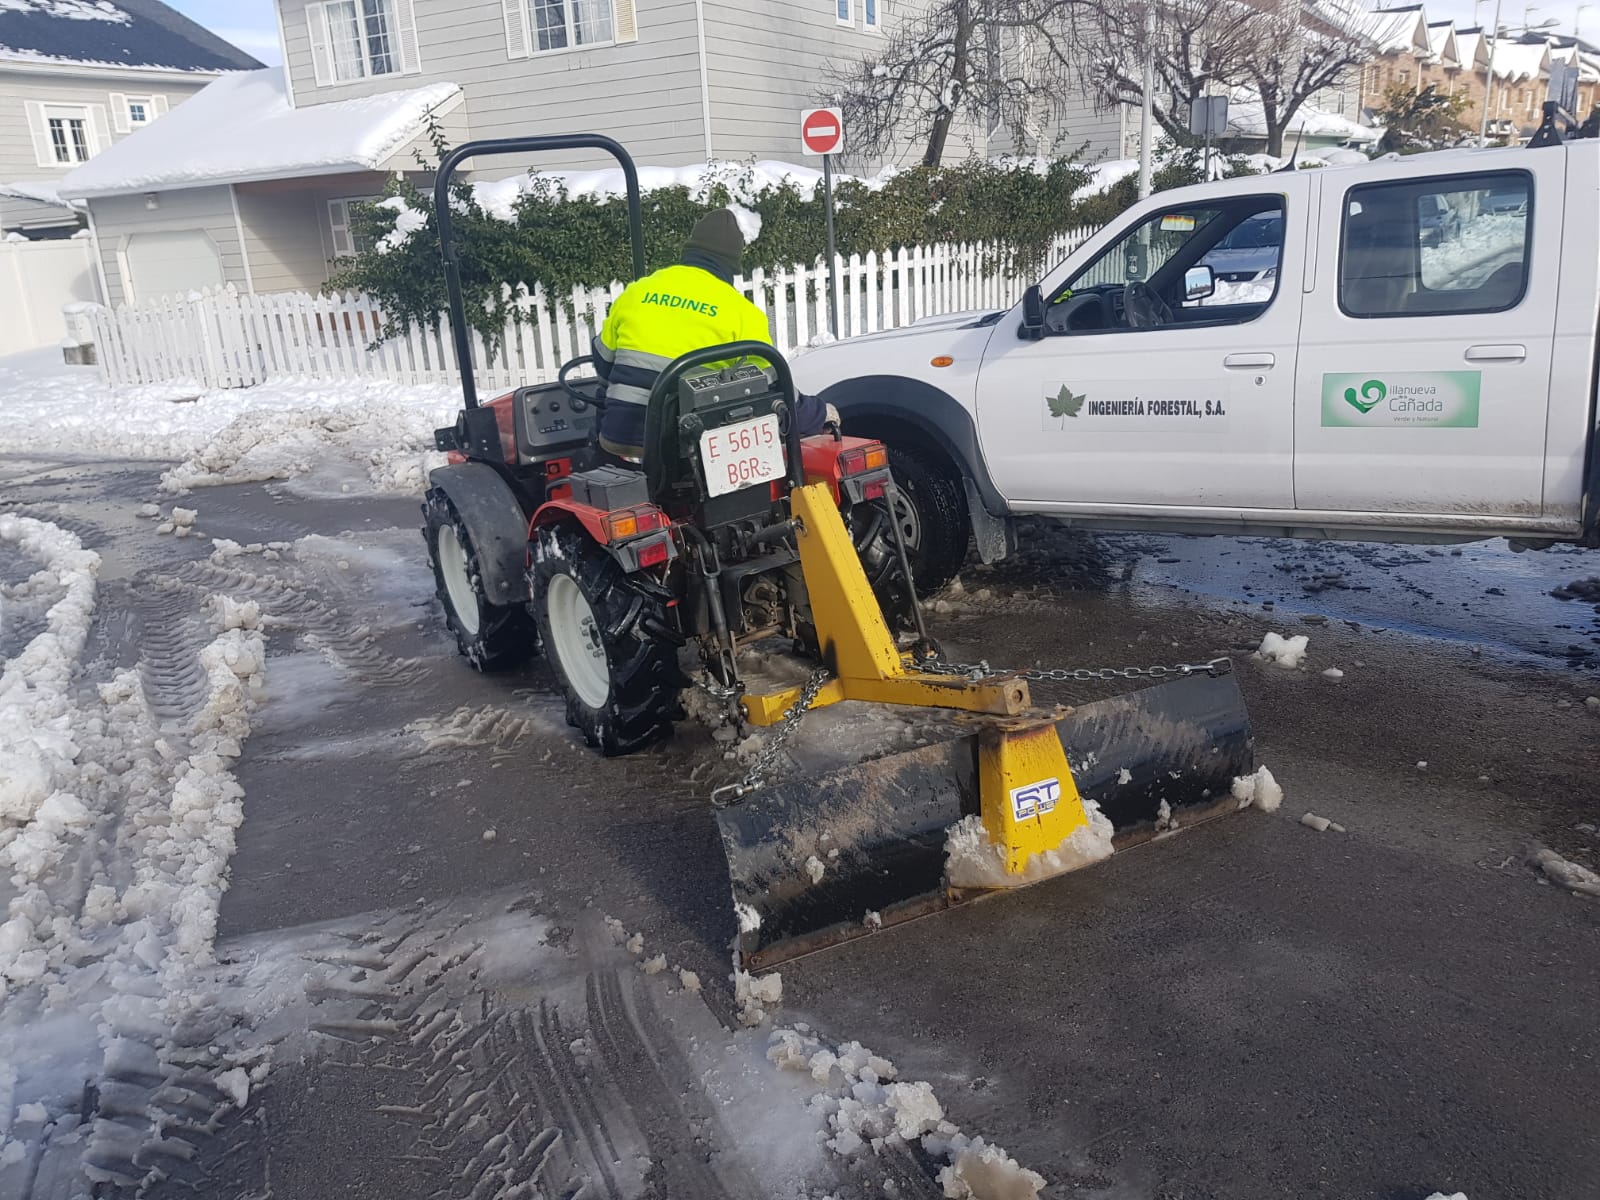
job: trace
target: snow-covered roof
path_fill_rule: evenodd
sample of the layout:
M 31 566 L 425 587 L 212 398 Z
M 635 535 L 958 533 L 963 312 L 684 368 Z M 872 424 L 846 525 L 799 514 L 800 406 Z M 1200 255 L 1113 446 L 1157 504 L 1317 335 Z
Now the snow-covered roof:
M 119 68 L 208 73 L 257 69 L 260 62 L 157 0 L 0 0 L 0 61 L 106 66 Z
M 61 193 L 74 199 L 262 180 L 336 174 L 383 169 L 388 160 L 424 131 L 429 114 L 447 112 L 460 102 L 460 87 L 445 83 L 292 109 L 287 100 L 281 67 L 222 77 L 148 127 L 115 144 L 69 174 L 60 182 Z
M 1514 82 L 1534 79 L 1548 71 L 1550 57 L 1549 48 L 1545 43 L 1527 44 L 1503 39 L 1497 39 L 1492 49 L 1493 70 L 1496 78 Z
M 1586 54 L 1573 45 L 1550 48 L 1550 58 L 1552 62 L 1560 62 L 1569 64 L 1576 62 L 1579 69 L 1579 76 L 1581 83 L 1600 81 L 1600 56 Z
M 1290 135 L 1302 134 L 1307 137 L 1332 138 L 1358 143 L 1375 143 L 1383 134 L 1383 129 L 1360 124 L 1307 103 L 1302 106 L 1288 124 L 1287 131 Z M 1229 106 L 1229 133 L 1238 136 L 1265 136 L 1267 131 L 1263 107 L 1258 97 L 1252 92 L 1234 91 Z
M 59 178 L 49 180 L 18 180 L 7 182 L 0 182 L 0 197 L 32 202 L 75 211 L 76 206 L 61 196 L 59 190 Z
M 1421 5 L 1375 11 L 1370 18 L 1370 34 L 1380 53 L 1427 52 L 1429 45 L 1428 29 L 1425 15 Z
M 1458 62 L 1470 69 L 1487 65 L 1488 55 L 1487 43 L 1481 28 L 1458 29 L 1455 34 L 1456 54 Z
M 1444 66 L 1454 66 L 1459 64 L 1459 51 L 1456 41 L 1453 21 L 1430 23 L 1427 27 L 1430 55 Z

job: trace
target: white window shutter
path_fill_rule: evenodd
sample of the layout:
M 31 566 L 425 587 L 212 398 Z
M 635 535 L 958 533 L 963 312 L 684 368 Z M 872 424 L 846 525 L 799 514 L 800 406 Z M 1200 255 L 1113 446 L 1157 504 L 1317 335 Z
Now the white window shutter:
M 413 0 L 394 0 L 401 74 L 416 74 L 421 72 L 420 54 Z
M 166 114 L 169 109 L 167 97 L 163 94 L 158 94 L 153 97 L 154 116 L 160 116 Z
M 614 0 L 614 41 L 618 43 L 636 42 L 638 38 L 636 10 L 636 0 Z
M 42 103 L 35 101 L 26 101 L 25 106 L 37 164 L 46 167 L 57 165 Z
M 89 126 L 89 153 L 92 157 L 107 148 L 111 142 L 107 125 L 106 106 L 96 104 L 88 106 L 90 115 Z
M 330 38 L 326 11 L 322 3 L 307 6 L 306 13 L 311 54 L 316 85 L 320 87 L 330 86 L 334 82 L 330 52 Z
M 116 133 L 130 133 L 130 124 L 128 98 L 125 94 L 113 92 L 109 94 L 109 99 L 113 128 Z
M 527 0 L 502 0 L 506 37 L 507 56 L 513 59 L 530 57 L 531 53 L 528 23 Z

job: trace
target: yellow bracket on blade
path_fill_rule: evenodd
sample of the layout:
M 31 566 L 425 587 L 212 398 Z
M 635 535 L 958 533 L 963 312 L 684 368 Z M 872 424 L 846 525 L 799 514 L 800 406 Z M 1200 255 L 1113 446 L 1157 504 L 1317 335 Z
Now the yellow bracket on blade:
M 811 611 L 824 658 L 834 670 L 834 678 L 822 687 L 813 703 L 813 708 L 846 700 L 959 710 L 1015 717 L 1028 709 L 1032 700 L 1026 682 L 1014 676 L 980 680 L 922 672 L 896 646 L 828 485 L 811 483 L 791 492 L 791 512 L 797 523 L 797 543 Z M 745 695 L 746 718 L 755 726 L 775 725 L 800 695 L 797 687 L 771 693 Z
M 1021 883 L 1032 856 L 1054 850 L 1088 819 L 1054 724 L 1061 714 L 1030 714 L 1031 697 L 1026 681 L 1014 676 L 978 680 L 921 672 L 896 646 L 828 486 L 814 483 L 791 492 L 791 511 L 797 523 L 797 543 L 812 614 L 824 658 L 835 674 L 818 692 L 813 708 L 846 700 L 959 710 L 1008 718 L 985 724 L 980 732 L 978 750 L 980 809 L 985 832 L 1003 859 L 1004 875 Z M 756 726 L 776 725 L 799 698 L 800 688 L 744 696 L 747 719 Z

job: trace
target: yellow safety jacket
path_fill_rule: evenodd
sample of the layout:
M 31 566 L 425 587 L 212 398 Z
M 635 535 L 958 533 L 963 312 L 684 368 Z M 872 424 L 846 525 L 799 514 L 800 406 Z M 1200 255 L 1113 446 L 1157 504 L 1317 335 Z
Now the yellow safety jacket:
M 606 408 L 600 437 L 613 452 L 638 454 L 644 438 L 645 407 L 658 373 L 676 359 L 693 350 L 744 340 L 773 344 L 766 314 L 716 274 L 699 267 L 680 264 L 663 268 L 629 285 L 613 304 L 593 347 L 600 376 L 606 381 Z

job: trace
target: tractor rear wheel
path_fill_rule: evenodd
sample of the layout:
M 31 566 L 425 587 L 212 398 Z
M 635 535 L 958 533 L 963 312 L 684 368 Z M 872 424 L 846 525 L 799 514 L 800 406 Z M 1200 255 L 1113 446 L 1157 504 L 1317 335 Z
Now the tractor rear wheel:
M 429 490 L 422 505 L 425 522 L 423 531 L 435 577 L 437 593 L 461 654 L 481 673 L 516 667 L 528 659 L 537 647 L 535 627 L 523 605 L 494 605 L 485 596 L 472 534 L 445 493 L 435 488 Z
M 670 733 L 673 720 L 682 713 L 678 695 L 687 682 L 679 669 L 675 647 L 650 635 L 647 624 L 669 625 L 663 602 L 634 586 L 608 552 L 576 527 L 561 525 L 542 528 L 535 539 L 529 577 L 534 612 L 544 646 L 565 693 L 567 722 L 581 731 L 587 743 L 611 757 L 631 753 Z

